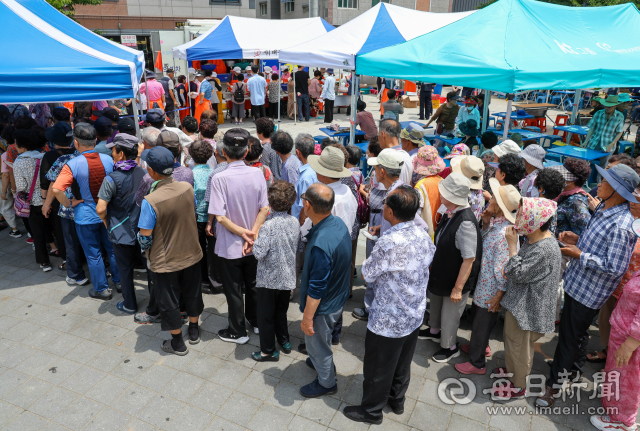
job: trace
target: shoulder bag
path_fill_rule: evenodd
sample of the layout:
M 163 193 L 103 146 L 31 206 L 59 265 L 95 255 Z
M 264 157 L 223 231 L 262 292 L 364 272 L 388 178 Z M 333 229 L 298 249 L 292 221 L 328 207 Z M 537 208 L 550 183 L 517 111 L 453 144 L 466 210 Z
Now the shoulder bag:
M 16 216 L 25 218 L 29 217 L 30 213 L 30 205 L 36 182 L 39 170 L 40 164 L 40 159 L 36 159 L 36 166 L 30 190 L 28 195 L 24 192 L 20 192 L 16 194 L 14 205 L 15 212 Z

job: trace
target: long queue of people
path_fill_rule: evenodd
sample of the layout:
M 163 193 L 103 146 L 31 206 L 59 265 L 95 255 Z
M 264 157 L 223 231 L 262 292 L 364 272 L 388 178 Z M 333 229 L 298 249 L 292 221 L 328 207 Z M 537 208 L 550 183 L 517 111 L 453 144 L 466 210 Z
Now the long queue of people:
M 591 172 L 590 164 L 573 158 L 556 167 L 544 168 L 545 150 L 535 143 L 500 142 L 491 131 L 479 137 L 485 151 L 476 158 L 465 144 L 456 145 L 443 161 L 435 147 L 423 144 L 423 128 L 402 127 L 394 118 L 381 120 L 378 134 L 370 139 L 365 157 L 373 172 L 367 179 L 359 169 L 361 149 L 327 139 L 319 145 L 306 133 L 294 138 L 263 117 L 256 120 L 256 138 L 243 128 L 231 128 L 221 135 L 205 110 L 200 122 L 187 115 L 180 128 L 168 127 L 163 109 L 147 111 L 140 143 L 129 120 L 112 117 L 108 107 L 96 122 L 78 121 L 72 128 L 67 108 L 54 109 L 55 125 L 45 130 L 27 117 L 15 120 L 1 107 L 3 163 L 2 214 L 11 225 L 13 238 L 21 235 L 14 218 L 21 217 L 33 240 L 36 261 L 44 271 L 51 271 L 50 253 L 62 257 L 68 284 L 89 285 L 82 263 L 86 260 L 91 280 L 90 297 L 111 301 L 114 289 L 123 295 L 116 307 L 140 324 L 159 323 L 172 337 L 161 344 L 165 352 L 183 356 L 202 339 L 199 318 L 204 308 L 203 293 L 222 291 L 228 304 L 228 326 L 217 334 L 222 341 L 245 344 L 251 329 L 260 336 L 260 350 L 250 355 L 257 362 L 277 361 L 294 348 L 289 338 L 287 312 L 294 291 L 299 288 L 304 342 L 296 347 L 319 376 L 299 390 L 307 398 L 338 392 L 332 346 L 340 342 L 345 303 L 352 295 L 356 252 L 361 229 L 368 225 L 366 255 L 360 274 L 367 284 L 363 304 L 351 314 L 366 322 L 362 403 L 343 409 L 349 420 L 380 424 L 387 403 L 395 414 L 402 414 L 418 337 L 439 344 L 432 361 L 447 362 L 465 352 L 470 360 L 454 366 L 461 374 L 485 374 L 490 335 L 504 309 L 505 368 L 493 371 L 508 375 L 508 383 L 493 389 L 496 394 L 510 399 L 528 396 L 526 380 L 533 366 L 534 342 L 559 327 L 559 337 L 546 388 L 535 400 L 538 406 L 551 407 L 566 381 L 579 381 L 585 361 L 605 361 L 605 384 L 618 372 L 621 396 L 603 398 L 604 407 L 616 407 L 616 414 L 591 418 L 597 428 L 633 429 L 640 400 L 640 273 L 636 274 L 640 249 L 631 225 L 640 214 L 639 168 L 632 159 L 619 154 L 597 171 L 602 179 L 592 196 L 582 188 Z M 588 329 L 599 310 L 604 351 L 587 355 Z M 139 309 L 134 286 L 134 271 L 146 272 L 150 298 L 145 310 Z M 458 344 L 458 328 L 469 299 L 473 321 L 469 344 Z

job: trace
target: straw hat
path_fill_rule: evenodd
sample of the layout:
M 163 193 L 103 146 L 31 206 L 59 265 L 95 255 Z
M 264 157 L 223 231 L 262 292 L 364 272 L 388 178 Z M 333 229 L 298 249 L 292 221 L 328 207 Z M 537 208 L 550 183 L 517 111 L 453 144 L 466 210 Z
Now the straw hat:
M 494 178 L 489 178 L 489 184 L 497 203 L 504 215 L 511 223 L 515 223 L 515 221 L 521 198 L 521 196 L 517 189 L 512 185 L 501 186 L 498 180 Z
M 472 156 L 460 156 L 452 158 L 450 165 L 452 172 L 460 173 L 469 179 L 471 183 L 470 189 L 477 190 L 482 189 L 482 185 L 485 169 L 484 163 L 478 157 Z
M 468 205 L 468 199 L 470 191 L 470 180 L 463 175 L 458 173 L 453 172 L 443 180 L 438 183 L 438 188 L 441 196 L 448 201 L 454 204 L 461 206 Z
M 349 177 L 353 174 L 350 170 L 344 167 L 345 163 L 344 153 L 339 149 L 335 147 L 326 147 L 322 152 L 320 156 L 314 155 L 310 155 L 308 158 L 308 162 L 311 168 L 318 174 L 331 178 L 344 178 Z

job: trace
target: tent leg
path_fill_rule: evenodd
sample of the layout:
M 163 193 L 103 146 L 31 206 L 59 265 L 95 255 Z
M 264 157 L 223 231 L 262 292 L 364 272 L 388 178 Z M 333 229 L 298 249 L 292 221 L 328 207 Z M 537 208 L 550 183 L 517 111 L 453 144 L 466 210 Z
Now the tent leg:
M 278 101 L 278 124 L 281 120 L 280 119 L 280 107 L 281 97 L 282 71 L 281 72 L 282 65 L 279 61 L 278 63 L 278 72 L 280 76 L 279 84 L 278 89 L 279 89 L 278 96 L 279 94 Z
M 294 72 L 293 74 L 292 72 L 293 85 L 294 93 L 293 91 L 294 103 L 294 125 L 298 124 L 297 123 L 297 116 L 298 110 L 297 99 L 297 95 L 295 87 L 295 73 L 297 73 L 298 72 Z
M 134 99 L 133 103 L 132 103 L 134 122 L 136 133 L 137 138 L 138 136 L 139 142 L 142 142 L 142 138 L 139 124 L 140 120 L 138 116 L 138 111 L 137 106 Z
M 546 99 L 545 98 L 545 103 L 549 103 L 550 90 L 547 90 Z
M 144 71 L 145 86 L 147 102 L 147 108 L 148 106 L 147 113 L 151 108 L 148 90 L 148 83 L 146 73 L 146 68 Z
M 512 106 L 513 94 L 507 94 L 508 101 L 507 105 L 505 123 L 504 122 L 503 133 L 503 140 L 507 139 L 508 132 L 510 123 L 510 121 Z
M 349 140 L 350 144 L 355 144 L 355 123 L 356 115 L 357 101 L 359 93 L 359 81 L 358 77 L 353 70 L 352 75 L 352 84 L 351 92 L 352 92 L 350 104 L 351 108 L 350 125 L 350 136 Z
M 489 105 L 491 98 L 491 91 L 485 89 L 485 93 L 483 109 L 483 118 L 482 127 L 481 129 L 482 133 L 486 132 L 487 127 L 489 118 Z
M 574 100 L 574 102 L 575 102 L 572 108 L 572 112 L 569 125 L 574 125 L 577 117 L 579 106 L 579 101 L 582 95 L 582 90 L 580 89 L 576 89 Z M 567 143 L 571 143 L 572 136 L 573 134 L 569 132 L 567 135 Z

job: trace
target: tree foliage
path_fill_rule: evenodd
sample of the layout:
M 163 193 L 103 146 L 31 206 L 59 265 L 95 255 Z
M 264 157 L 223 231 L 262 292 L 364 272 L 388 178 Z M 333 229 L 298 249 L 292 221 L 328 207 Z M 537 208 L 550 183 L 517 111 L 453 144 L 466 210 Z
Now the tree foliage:
M 640 9 L 640 0 L 635 0 L 631 1 L 627 0 L 538 0 L 545 2 L 564 6 L 579 7 L 594 7 L 607 6 L 618 5 L 628 3 L 634 3 Z M 476 9 L 481 9 L 489 5 L 494 3 L 499 0 L 491 0 L 485 3 L 481 3 Z
M 71 18 L 73 18 L 75 14 L 75 5 L 98 5 L 102 3 L 102 0 L 47 0 L 49 4 L 50 4 L 63 14 Z

